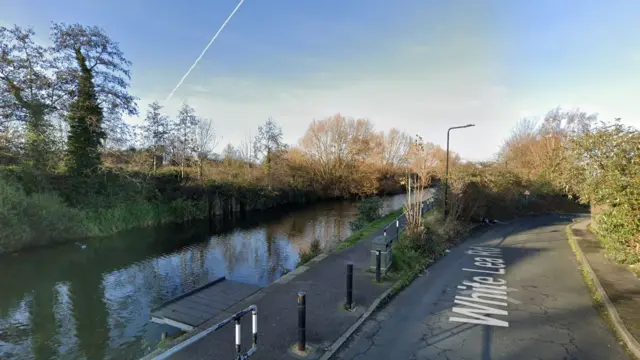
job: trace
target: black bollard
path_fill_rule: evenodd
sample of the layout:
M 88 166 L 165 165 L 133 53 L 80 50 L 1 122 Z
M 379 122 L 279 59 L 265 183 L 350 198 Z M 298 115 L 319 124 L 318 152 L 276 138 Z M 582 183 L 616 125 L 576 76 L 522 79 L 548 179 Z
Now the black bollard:
M 399 219 L 396 219 L 396 239 L 399 240 Z
M 352 297 L 353 293 L 353 263 L 348 263 L 347 266 L 347 271 L 346 292 L 347 290 L 346 296 L 346 300 L 345 309 L 347 310 L 351 310 L 353 301 Z
M 376 267 L 375 272 L 376 282 L 378 282 L 378 284 L 381 280 L 381 254 L 380 250 L 377 250 L 376 253 Z
M 298 351 L 303 352 L 306 350 L 306 294 L 304 291 L 300 291 L 297 298 L 298 306 L 298 343 L 297 345 Z

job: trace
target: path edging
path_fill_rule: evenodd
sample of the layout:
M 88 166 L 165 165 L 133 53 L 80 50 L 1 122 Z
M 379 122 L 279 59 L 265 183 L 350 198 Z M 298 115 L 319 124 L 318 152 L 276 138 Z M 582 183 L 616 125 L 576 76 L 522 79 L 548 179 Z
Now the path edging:
M 569 230 L 567 234 L 570 242 L 574 245 L 573 247 L 580 263 L 587 271 L 595 287 L 599 294 L 618 335 L 622 338 L 628 348 L 636 358 L 640 359 L 640 344 L 630 333 L 622 321 L 614 305 L 599 281 L 595 273 L 591 267 L 578 242 L 576 239 L 581 237 L 575 235 L 573 232 L 573 226 L 579 223 L 568 224 Z M 582 223 L 590 223 L 590 220 L 583 220 Z
M 392 286 L 376 299 L 374 301 L 368 308 L 363 315 L 342 334 L 331 346 L 327 348 L 319 360 L 329 360 L 342 346 L 359 328 L 381 305 L 384 301 L 393 296 L 396 285 L 401 284 L 403 280 L 398 280 Z

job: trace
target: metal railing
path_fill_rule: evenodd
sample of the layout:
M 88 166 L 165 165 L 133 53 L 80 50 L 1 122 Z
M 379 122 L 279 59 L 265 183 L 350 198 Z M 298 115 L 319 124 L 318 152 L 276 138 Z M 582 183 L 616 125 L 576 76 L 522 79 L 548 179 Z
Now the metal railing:
M 173 347 L 167 351 L 155 357 L 154 360 L 164 360 L 169 358 L 185 348 L 218 330 L 231 322 L 235 322 L 235 334 L 236 356 L 236 360 L 244 360 L 255 354 L 257 350 L 257 338 L 258 330 L 257 319 L 258 309 L 256 305 L 252 305 L 238 312 L 215 325 L 203 331 L 181 343 Z M 252 313 L 252 346 L 246 353 L 242 354 L 241 343 L 241 318 L 250 312 Z
M 403 213 L 394 219 L 391 223 L 384 227 L 384 231 L 383 234 L 386 239 L 388 230 L 395 224 L 396 233 L 392 239 L 388 242 L 390 246 L 393 242 L 393 241 L 398 239 L 402 231 L 406 228 L 406 224 L 401 229 L 400 224 L 400 220 L 405 214 L 403 210 Z M 422 209 L 421 210 L 421 214 L 423 215 L 427 212 L 433 209 L 433 204 L 434 200 L 433 197 L 429 197 L 429 198 L 421 202 Z

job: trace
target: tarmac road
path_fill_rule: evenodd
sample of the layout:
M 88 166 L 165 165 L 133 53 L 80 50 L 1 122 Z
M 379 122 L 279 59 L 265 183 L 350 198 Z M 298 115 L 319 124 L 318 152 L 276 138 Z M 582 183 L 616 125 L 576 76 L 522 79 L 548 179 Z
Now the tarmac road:
M 592 300 L 581 276 L 578 263 L 567 241 L 565 229 L 572 216 L 555 215 L 521 219 L 505 225 L 494 225 L 494 229 L 464 242 L 431 267 L 425 275 L 417 279 L 385 308 L 368 320 L 333 358 L 359 360 L 480 359 L 484 360 L 519 359 L 552 359 L 609 360 L 630 359 L 592 304 Z

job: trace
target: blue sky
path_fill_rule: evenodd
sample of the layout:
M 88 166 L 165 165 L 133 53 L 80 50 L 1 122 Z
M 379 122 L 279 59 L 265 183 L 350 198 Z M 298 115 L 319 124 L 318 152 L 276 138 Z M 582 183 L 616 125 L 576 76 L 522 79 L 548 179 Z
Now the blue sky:
M 132 93 L 140 98 L 141 114 L 152 100 L 161 100 L 169 114 L 174 114 L 182 101 L 188 101 L 200 115 L 212 118 L 222 139 L 218 151 L 228 142 L 236 144 L 270 116 L 283 126 L 286 142 L 295 143 L 313 118 L 322 118 L 338 112 L 349 116 L 370 118 L 381 131 L 394 127 L 444 145 L 448 126 L 471 123 L 478 126 L 453 133 L 451 146 L 466 158 L 475 160 L 491 158 L 520 116 L 539 116 L 557 105 L 578 106 L 600 113 L 603 120 L 621 116 L 627 124 L 640 126 L 640 25 L 635 18 L 640 11 L 638 0 L 589 1 L 557 0 L 520 1 L 506 0 L 321 0 L 246 0 L 194 71 L 168 103 L 163 101 L 236 5 L 236 0 L 193 0 L 186 2 L 162 0 L 0 0 L 0 25 L 32 26 L 45 41 L 50 21 L 76 22 L 101 26 L 119 44 L 133 64 Z

